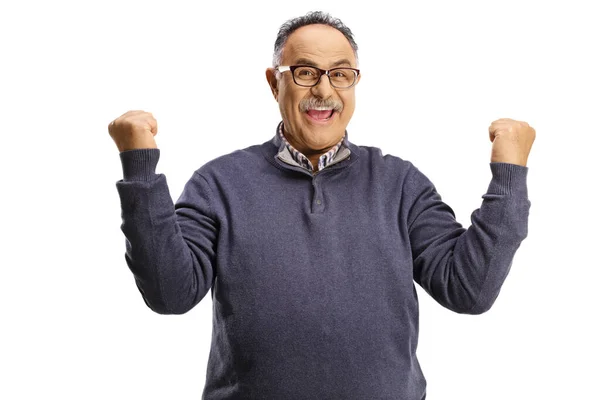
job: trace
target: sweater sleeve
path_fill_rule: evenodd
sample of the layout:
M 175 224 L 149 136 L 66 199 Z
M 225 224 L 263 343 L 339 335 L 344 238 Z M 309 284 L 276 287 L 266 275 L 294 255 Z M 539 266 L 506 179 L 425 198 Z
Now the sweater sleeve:
M 408 214 L 408 228 L 412 251 L 414 280 L 439 303 L 445 307 L 458 313 L 471 314 L 480 314 L 491 308 L 511 267 L 513 258 L 522 241 L 526 238 L 530 205 L 526 183 L 528 167 L 512 164 L 491 162 L 492 178 L 486 193 L 482 197 L 482 205 L 471 214 L 471 226 L 466 230 L 455 218 L 454 210 L 443 202 L 434 185 L 423 173 L 413 166 L 408 178 L 408 200 L 410 204 Z
M 214 276 L 215 254 L 218 226 L 210 204 L 210 189 L 205 179 L 196 171 L 188 181 L 178 201 L 174 204 L 169 192 L 165 175 L 154 173 L 161 152 L 157 148 L 129 150 L 119 153 L 123 169 L 123 179 L 116 182 L 121 204 L 122 216 L 121 229 L 125 236 L 126 251 L 125 260 L 134 277 L 137 286 L 147 306 L 158 314 L 184 314 L 200 302 L 212 286 Z

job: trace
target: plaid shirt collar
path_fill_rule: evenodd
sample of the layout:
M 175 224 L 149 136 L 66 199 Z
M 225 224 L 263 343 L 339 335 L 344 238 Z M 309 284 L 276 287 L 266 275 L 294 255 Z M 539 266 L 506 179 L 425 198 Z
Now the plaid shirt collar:
M 308 158 L 303 154 L 297 150 L 288 142 L 283 133 L 283 122 L 280 122 L 278 129 L 279 135 L 281 139 L 291 154 L 294 160 L 301 166 L 306 169 L 310 172 L 314 172 L 314 168 L 312 164 Z M 318 171 L 320 171 L 326 167 L 334 158 L 341 146 L 343 142 L 346 135 L 344 135 L 338 143 L 328 151 L 324 154 L 319 157 L 318 166 Z

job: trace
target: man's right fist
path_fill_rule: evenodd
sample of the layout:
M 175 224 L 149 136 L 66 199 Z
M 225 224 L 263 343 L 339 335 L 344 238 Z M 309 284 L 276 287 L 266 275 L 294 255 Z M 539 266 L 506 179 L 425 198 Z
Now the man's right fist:
M 154 137 L 157 133 L 157 122 L 151 113 L 139 110 L 133 110 L 125 113 L 111 122 L 108 126 L 108 130 L 110 135 L 116 144 L 120 152 L 128 150 L 148 148 L 157 148 Z

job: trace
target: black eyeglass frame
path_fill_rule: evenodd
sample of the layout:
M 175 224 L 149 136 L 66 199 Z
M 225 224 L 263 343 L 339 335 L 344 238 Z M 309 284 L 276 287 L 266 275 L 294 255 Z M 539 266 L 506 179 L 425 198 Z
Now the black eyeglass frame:
M 294 83 L 300 86 L 305 87 L 313 87 L 319 84 L 320 80 L 323 75 L 327 75 L 329 79 L 331 86 L 337 89 L 349 89 L 357 84 L 357 78 L 360 74 L 360 70 L 355 68 L 349 67 L 338 67 L 327 70 L 321 69 L 313 65 L 295 65 L 291 66 L 277 66 L 273 68 L 280 73 L 287 71 L 291 72 Z M 299 68 L 302 67 L 309 67 L 314 69 L 319 72 L 319 76 L 314 84 L 310 85 L 301 84 L 296 81 L 296 78 L 294 73 L 295 69 Z M 353 82 L 350 86 L 344 87 L 340 87 L 333 84 L 330 74 L 331 72 L 339 69 L 348 70 L 352 70 L 354 73 L 354 78 Z

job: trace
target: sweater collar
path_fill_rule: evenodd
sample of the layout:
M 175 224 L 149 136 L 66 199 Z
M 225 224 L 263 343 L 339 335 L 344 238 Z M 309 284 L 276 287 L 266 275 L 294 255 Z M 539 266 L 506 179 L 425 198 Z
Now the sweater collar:
M 274 137 L 270 141 L 272 145 L 274 145 L 277 150 L 273 158 L 279 158 L 287 162 L 287 163 L 299 165 L 294 159 L 284 141 L 280 138 L 279 132 L 280 126 L 284 123 L 281 121 L 277 126 Z M 335 156 L 331 161 L 331 164 L 336 164 L 337 162 L 349 157 L 352 152 L 355 156 L 355 159 L 358 154 L 356 146 L 348 140 L 348 131 L 346 130 L 343 138 L 342 143 Z

